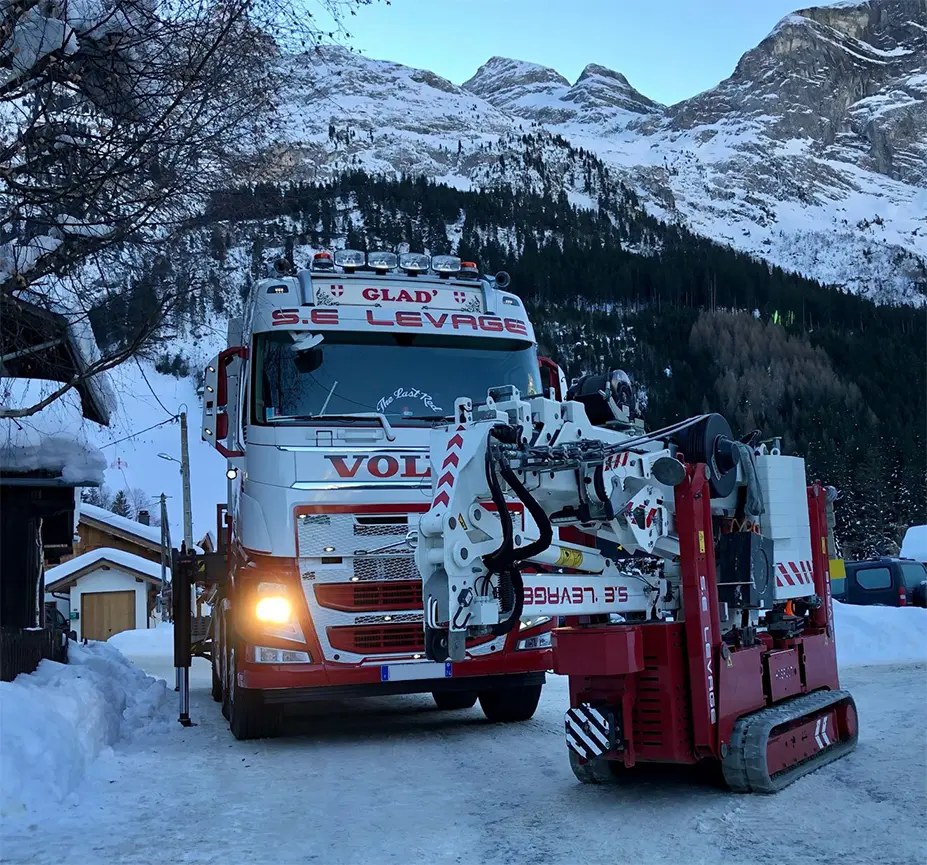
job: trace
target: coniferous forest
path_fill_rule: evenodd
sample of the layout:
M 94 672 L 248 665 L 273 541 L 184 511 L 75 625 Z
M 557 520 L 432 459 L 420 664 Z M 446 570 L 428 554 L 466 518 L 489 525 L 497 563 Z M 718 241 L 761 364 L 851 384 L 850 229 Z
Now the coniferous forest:
M 194 223 L 182 247 L 154 259 L 115 308 L 104 304 L 93 319 L 99 339 L 118 342 L 127 317 L 145 315 L 145 300 L 171 288 L 180 295 L 173 323 L 192 322 L 237 308 L 247 284 L 240 271 L 250 266 L 252 277 L 264 274 L 264 261 L 283 253 L 297 260 L 305 247 L 400 248 L 454 254 L 477 261 L 485 273 L 507 270 L 531 313 L 543 351 L 558 360 L 570 376 L 620 367 L 635 379 L 650 428 L 709 409 L 725 414 L 739 434 L 761 428 L 765 438 L 781 437 L 784 452 L 805 455 L 810 475 L 843 490 L 838 509 L 840 538 L 847 558 L 897 551 L 906 526 L 924 521 L 927 484 L 924 435 L 927 428 L 927 319 L 922 309 L 881 306 L 790 273 L 646 215 L 632 190 L 603 180 L 604 166 L 591 154 L 573 150 L 575 165 L 594 208 L 580 208 L 548 190 L 520 191 L 506 185 L 477 191 L 462 191 L 420 179 L 386 180 L 355 171 L 330 184 L 261 184 L 214 192 L 207 214 Z M 172 352 L 159 360 L 161 370 L 186 374 L 184 357 Z

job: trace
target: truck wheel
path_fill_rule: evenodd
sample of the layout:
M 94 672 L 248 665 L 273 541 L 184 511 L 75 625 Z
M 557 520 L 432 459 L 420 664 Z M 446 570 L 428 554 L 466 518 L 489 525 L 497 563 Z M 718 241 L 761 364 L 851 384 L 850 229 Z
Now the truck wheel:
M 477 700 L 477 693 L 470 691 L 463 691 L 455 692 L 431 692 L 436 705 L 439 710 L 457 710 L 468 709 L 474 706 Z
M 230 655 L 230 685 L 228 689 L 229 721 L 230 730 L 237 740 L 246 740 L 276 737 L 279 733 L 282 717 L 282 707 L 265 705 L 261 691 L 242 688 L 237 684 L 237 676 L 235 670 L 235 654 L 233 649 Z
M 211 672 L 212 678 L 211 693 L 212 699 L 216 702 L 223 702 L 223 690 L 221 681 L 217 673 L 215 659 L 211 664 Z
M 621 763 L 601 757 L 596 757 L 584 762 L 572 748 L 568 748 L 570 767 L 577 779 L 584 784 L 612 784 L 619 783 L 627 778 L 629 773 Z
M 505 687 L 480 692 L 479 699 L 482 710 L 489 721 L 495 723 L 518 722 L 530 719 L 535 712 L 541 695 L 542 684 L 529 686 Z

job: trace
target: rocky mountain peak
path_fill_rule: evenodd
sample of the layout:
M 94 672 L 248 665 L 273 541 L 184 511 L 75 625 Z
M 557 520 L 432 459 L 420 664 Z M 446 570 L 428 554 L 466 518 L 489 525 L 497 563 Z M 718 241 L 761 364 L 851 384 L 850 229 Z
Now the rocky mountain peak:
M 734 120 L 751 123 L 776 142 L 802 141 L 818 148 L 836 148 L 834 155 L 893 178 L 921 185 L 927 182 L 927 8 L 926 0 L 869 0 L 802 9 L 784 18 L 760 44 L 741 58 L 732 76 L 713 89 L 669 108 L 669 126 L 678 129 L 692 129 Z
M 638 114 L 644 114 L 658 112 L 662 109 L 660 105 L 633 88 L 623 74 L 598 64 L 589 64 L 583 70 L 576 82 L 563 97 L 564 101 L 571 102 L 591 108 L 614 108 Z
M 527 99 L 558 95 L 570 86 L 568 80 L 553 69 L 541 65 L 502 57 L 494 56 L 481 66 L 474 75 L 462 85 L 463 89 L 483 98 L 498 108 L 510 108 Z
M 583 70 L 577 80 L 577 84 L 587 79 L 594 78 L 607 78 L 614 79 L 622 85 L 626 87 L 630 86 L 625 76 L 618 72 L 598 64 L 588 64 Z

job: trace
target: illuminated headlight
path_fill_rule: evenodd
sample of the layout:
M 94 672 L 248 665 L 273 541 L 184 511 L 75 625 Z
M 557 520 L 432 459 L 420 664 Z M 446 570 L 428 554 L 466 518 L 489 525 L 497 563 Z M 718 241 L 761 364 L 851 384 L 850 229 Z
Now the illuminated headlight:
M 299 641 L 304 641 L 304 635 L 301 628 L 296 619 L 291 602 L 286 596 L 287 590 L 285 586 L 277 583 L 261 582 L 257 586 L 258 599 L 255 605 L 255 618 L 261 626 L 261 632 L 284 639 Z
M 546 649 L 551 647 L 552 632 L 548 631 L 539 635 L 527 638 L 518 642 L 516 648 L 519 650 Z
M 259 621 L 274 624 L 283 624 L 289 621 L 291 614 L 291 606 L 288 600 L 284 597 L 271 595 L 263 597 L 258 600 L 255 609 L 255 615 Z
M 522 619 L 520 625 L 520 630 L 524 630 L 530 628 L 539 626 L 551 620 L 551 616 L 538 616 L 538 617 Z
M 260 646 L 255 646 L 255 663 L 272 663 L 276 664 L 293 663 L 311 663 L 311 657 L 308 652 L 300 651 L 284 650 L 270 647 Z

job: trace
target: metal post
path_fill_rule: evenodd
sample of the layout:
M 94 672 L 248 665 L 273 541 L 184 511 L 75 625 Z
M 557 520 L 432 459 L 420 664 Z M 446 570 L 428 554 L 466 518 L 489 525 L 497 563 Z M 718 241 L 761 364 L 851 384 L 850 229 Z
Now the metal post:
M 187 419 L 186 412 L 180 412 L 181 445 L 181 471 L 183 487 L 183 504 L 184 538 L 188 552 L 192 552 L 194 544 L 192 522 L 191 488 L 189 455 L 188 448 Z
M 172 602 L 174 614 L 174 661 L 177 672 L 177 684 L 180 695 L 179 704 L 179 722 L 184 726 L 193 726 L 189 714 L 189 670 L 191 662 L 191 614 L 190 591 L 193 580 L 194 558 L 191 551 L 176 557 L 172 583 Z

